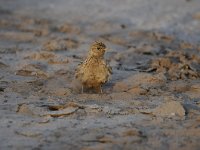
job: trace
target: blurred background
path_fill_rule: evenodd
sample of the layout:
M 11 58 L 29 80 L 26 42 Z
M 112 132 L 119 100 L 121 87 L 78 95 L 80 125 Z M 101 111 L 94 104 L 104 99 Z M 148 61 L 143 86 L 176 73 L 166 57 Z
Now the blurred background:
M 99 20 L 108 21 L 118 24 L 123 24 L 128 27 L 146 30 L 153 30 L 151 29 L 161 30 L 170 33 L 174 33 L 183 39 L 195 42 L 199 42 L 198 37 L 200 30 L 199 20 L 200 12 L 200 4 L 199 0 L 122 0 L 83 0 L 56 0 L 58 1 L 50 0 L 16 0 L 1 0 L 0 3 L 1 8 L 10 10 L 18 14 L 25 14 L 29 16 L 36 16 L 49 19 L 52 19 L 59 22 L 76 22 L 85 25 L 92 23 L 93 24 L 97 24 Z M 101 30 L 106 30 L 103 26 Z

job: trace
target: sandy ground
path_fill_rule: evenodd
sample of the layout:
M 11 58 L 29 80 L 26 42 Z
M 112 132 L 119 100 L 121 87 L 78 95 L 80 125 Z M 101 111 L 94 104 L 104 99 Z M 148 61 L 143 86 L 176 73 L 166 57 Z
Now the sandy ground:
M 200 0 L 194 0 L 83 0 L 42 0 L 0 0 L 0 149 L 11 149 L 15 150 L 32 149 L 36 150 L 43 149 L 79 149 L 83 150 L 120 149 L 133 149 L 192 150 L 200 150 L 200 35 Z M 105 57 L 113 69 L 112 79 L 103 87 L 104 94 L 86 93 L 80 94 L 80 87 L 74 79 L 74 72 L 77 65 L 86 57 L 90 44 L 95 40 L 101 39 L 107 45 L 108 49 Z

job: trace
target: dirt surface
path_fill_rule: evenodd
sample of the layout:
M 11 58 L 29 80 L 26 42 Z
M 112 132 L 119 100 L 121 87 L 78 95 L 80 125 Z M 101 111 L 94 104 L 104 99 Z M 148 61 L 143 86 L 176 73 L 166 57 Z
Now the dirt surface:
M 0 149 L 35 149 L 79 149 L 83 150 L 120 149 L 133 149 L 192 150 L 200 150 L 200 37 L 200 0 L 116 0 L 111 1 L 85 0 L 71 0 L 67 1 L 63 0 L 33 0 L 0 0 Z M 80 94 L 80 86 L 74 78 L 75 69 L 79 63 L 85 59 L 90 45 L 94 40 L 101 40 L 107 45 L 108 50 L 105 56 L 113 70 L 112 78 L 103 88 L 104 94 L 86 93 Z

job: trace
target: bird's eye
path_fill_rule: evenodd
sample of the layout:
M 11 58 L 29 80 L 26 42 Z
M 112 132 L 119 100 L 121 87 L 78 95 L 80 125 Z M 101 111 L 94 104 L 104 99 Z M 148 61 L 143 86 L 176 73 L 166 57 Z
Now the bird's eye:
M 98 48 L 97 46 L 97 50 L 100 50 L 99 46 Z

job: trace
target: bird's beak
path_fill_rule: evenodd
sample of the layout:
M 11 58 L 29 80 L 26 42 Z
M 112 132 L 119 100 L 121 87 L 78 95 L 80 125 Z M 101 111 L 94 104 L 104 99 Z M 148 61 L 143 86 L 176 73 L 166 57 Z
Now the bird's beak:
M 111 50 L 109 48 L 105 48 L 105 51 Z

